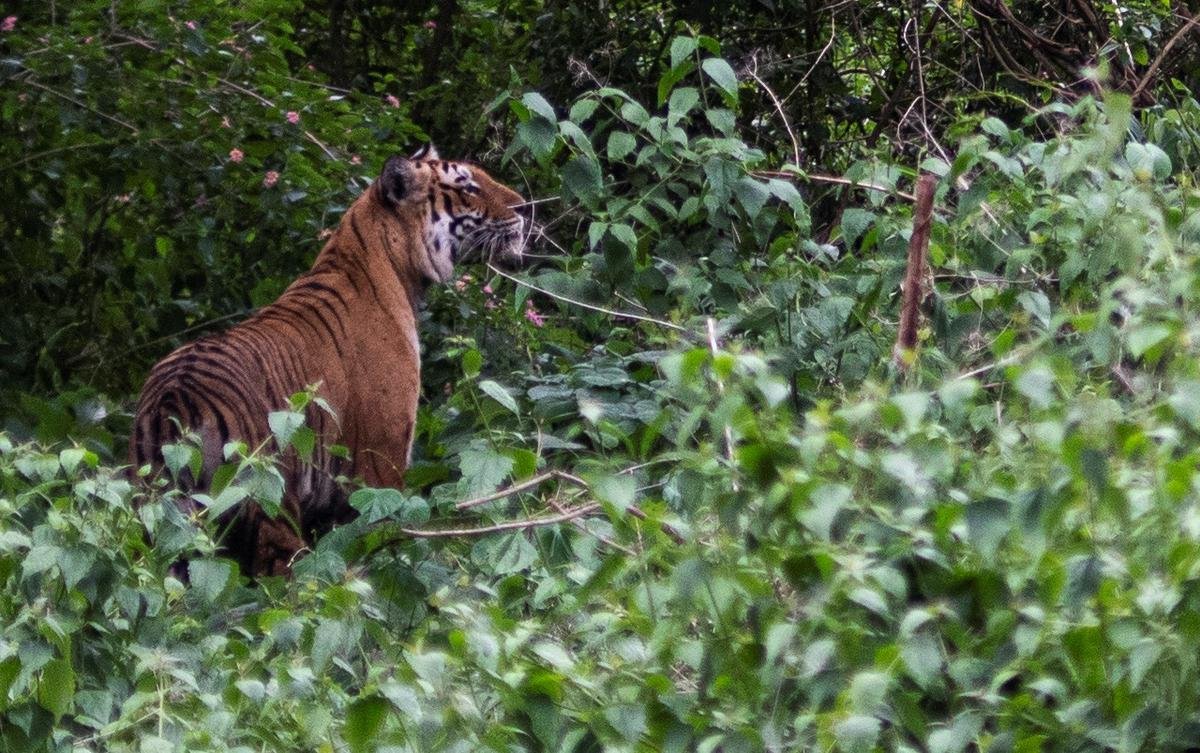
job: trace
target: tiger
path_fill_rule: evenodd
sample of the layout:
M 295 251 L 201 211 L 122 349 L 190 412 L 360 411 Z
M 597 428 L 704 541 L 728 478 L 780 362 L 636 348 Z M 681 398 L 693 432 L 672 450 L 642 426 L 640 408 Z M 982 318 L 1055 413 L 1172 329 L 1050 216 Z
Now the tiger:
M 350 205 L 312 265 L 273 302 L 232 328 L 179 347 L 152 367 L 137 402 L 129 446 L 132 467 L 160 475 L 165 464 L 162 448 L 189 432 L 200 440 L 201 473 L 180 472 L 177 484 L 186 496 L 208 489 L 228 442 L 238 440 L 253 448 L 265 446 L 272 435 L 268 421 L 269 412 L 288 408 L 290 396 L 316 384 L 323 409 L 308 407 L 306 419 L 319 438 L 309 462 L 300 462 L 291 451 L 282 457 L 280 471 L 284 478 L 283 514 L 272 516 L 248 501 L 223 516 L 220 546 L 252 577 L 289 574 L 294 561 L 324 532 L 356 517 L 340 478 L 351 478 L 373 487 L 402 487 L 411 452 L 420 388 L 419 309 L 429 285 L 451 280 L 457 263 L 487 258 L 511 265 L 521 263 L 526 237 L 523 197 L 472 163 L 442 160 L 430 144 L 409 157 L 391 156 L 374 182 Z

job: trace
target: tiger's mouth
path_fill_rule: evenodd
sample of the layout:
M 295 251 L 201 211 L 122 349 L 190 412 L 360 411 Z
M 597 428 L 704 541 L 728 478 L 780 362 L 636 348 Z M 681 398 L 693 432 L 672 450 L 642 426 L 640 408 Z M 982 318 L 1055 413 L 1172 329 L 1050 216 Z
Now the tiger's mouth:
M 464 240 L 460 261 L 473 262 L 473 261 L 498 262 L 504 265 L 516 267 L 521 264 L 526 243 L 525 222 L 523 218 L 517 217 L 512 219 L 485 226 L 474 232 Z

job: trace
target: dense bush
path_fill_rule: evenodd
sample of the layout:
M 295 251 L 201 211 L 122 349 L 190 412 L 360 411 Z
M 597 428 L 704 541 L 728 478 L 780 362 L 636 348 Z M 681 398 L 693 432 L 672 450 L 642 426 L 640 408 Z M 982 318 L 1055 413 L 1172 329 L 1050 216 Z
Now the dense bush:
M 422 324 L 424 397 L 406 490 L 356 490 L 357 520 L 324 537 L 288 580 L 248 581 L 214 546 L 216 511 L 251 501 L 275 508 L 281 490 L 270 449 L 236 448 L 196 519 L 185 518 L 167 484 L 146 490 L 120 462 L 128 401 L 152 358 L 272 297 L 317 252 L 322 236 L 388 153 L 457 125 L 427 80 L 427 54 L 446 27 L 412 9 L 340 17 L 347 46 L 332 58 L 318 4 L 276 0 L 170 15 L 170 4 L 54 3 L 0 22 L 6 131 L 0 146 L 6 252 L 0 262 L 3 385 L 0 477 L 0 748 L 25 751 L 528 750 L 1146 751 L 1187 749 L 1200 734 L 1197 468 L 1200 412 L 1197 142 L 1200 108 L 1183 85 L 1155 88 L 1152 108 L 1120 76 L 1101 94 L 990 115 L 949 94 L 921 140 L 837 147 L 837 176 L 799 163 L 768 90 L 748 74 L 742 41 L 675 29 L 698 20 L 681 10 L 627 49 L 602 45 L 580 72 L 608 59 L 609 79 L 567 82 L 565 64 L 531 86 L 533 57 L 493 70 L 456 58 L 472 132 L 504 145 L 493 161 L 534 200 L 539 227 L 525 271 L 466 268 L 457 283 L 432 290 Z M 919 349 L 892 360 L 917 173 L 939 177 Z M 833 67 L 872 99 L 887 88 L 847 63 L 862 49 L 902 57 L 911 43 L 877 36 L 907 10 L 863 2 L 821 12 L 803 35 L 821 50 L 825 21 L 874 31 L 836 45 Z M 500 20 L 491 4 L 445 4 L 481 41 L 505 37 L 515 50 L 548 49 L 552 34 L 524 48 L 522 12 L 582 35 L 608 11 L 532 2 Z M 1156 3 L 1119 9 L 1126 74 L 1162 51 Z M 978 26 L 979 1 L 925 11 L 962 22 L 968 39 L 1003 40 L 1004 28 Z M 310 440 L 297 426 L 306 394 L 275 415 L 276 449 Z M 172 474 L 195 458 L 185 441 L 165 449 Z M 800 138 L 817 140 L 828 113 L 810 116 Z M 727 11 L 751 34 L 757 6 Z M 481 54 L 458 28 L 441 43 Z M 1019 88 L 989 90 L 981 102 L 1012 101 Z M 981 71 L 980 86 L 1023 71 Z M 398 56 L 390 79 L 378 57 L 386 48 Z M 870 120 L 845 117 L 843 137 Z

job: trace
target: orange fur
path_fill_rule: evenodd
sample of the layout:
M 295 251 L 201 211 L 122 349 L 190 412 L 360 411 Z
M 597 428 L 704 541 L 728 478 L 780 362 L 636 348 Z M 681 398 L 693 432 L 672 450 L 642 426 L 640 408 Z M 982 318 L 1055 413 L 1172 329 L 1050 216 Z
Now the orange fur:
M 355 516 L 334 476 L 357 477 L 370 486 L 400 487 L 408 464 L 420 387 L 417 312 L 427 283 L 449 280 L 455 262 L 472 250 L 520 258 L 524 223 L 513 209 L 523 199 L 473 165 L 441 161 L 432 152 L 411 159 L 391 158 L 379 179 L 351 205 L 309 272 L 298 278 L 277 300 L 231 330 L 182 346 L 153 367 L 139 399 L 130 447 L 133 465 L 162 467 L 161 447 L 180 436 L 172 417 L 201 436 L 204 464 L 199 479 L 183 479 L 188 491 L 204 490 L 222 461 L 224 443 L 238 438 L 253 448 L 269 444 L 268 412 L 287 408 L 289 396 L 315 383 L 337 419 L 310 405 L 306 418 L 320 438 L 310 466 L 287 454 L 281 467 L 285 480 L 284 515 L 269 519 L 256 505 L 246 503 L 235 513 L 223 544 L 252 575 L 286 573 L 293 559 L 324 531 Z M 331 456 L 326 447 L 336 442 L 350 449 L 348 461 Z

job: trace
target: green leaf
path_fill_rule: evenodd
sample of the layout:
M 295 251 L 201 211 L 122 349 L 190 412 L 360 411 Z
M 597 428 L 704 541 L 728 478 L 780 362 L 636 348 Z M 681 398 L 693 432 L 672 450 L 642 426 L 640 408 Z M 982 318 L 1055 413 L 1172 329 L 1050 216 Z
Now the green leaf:
M 462 354 L 461 361 L 464 375 L 469 378 L 474 378 L 480 373 L 483 361 L 481 353 L 477 350 L 472 348 L 467 350 Z
M 901 645 L 901 658 L 908 673 L 920 687 L 927 688 L 939 676 L 942 666 L 942 653 L 936 634 L 929 630 L 919 630 L 906 638 Z
M 737 77 L 729 63 L 720 58 L 706 58 L 701 65 L 703 70 L 719 87 L 732 97 L 736 98 L 738 87 Z
M 362 488 L 350 494 L 349 504 L 360 513 L 365 522 L 372 523 L 389 518 L 405 524 L 422 523 L 429 519 L 429 507 L 425 500 L 419 496 L 407 495 L 399 490 L 388 488 Z
M 278 447 L 281 452 L 287 449 L 290 445 L 291 441 L 297 430 L 305 424 L 305 417 L 303 413 L 292 411 L 274 411 L 268 414 L 268 424 L 275 438 Z
M 600 104 L 599 100 L 592 98 L 585 98 L 577 101 L 573 104 L 568 116 L 569 120 L 577 124 L 582 123 L 592 116 Z
M 631 134 L 625 131 L 615 130 L 610 133 L 607 143 L 606 154 L 610 160 L 620 160 L 633 152 L 637 144 L 635 137 Z
M 522 96 L 521 102 L 532 112 L 541 117 L 553 123 L 557 123 L 557 117 L 553 108 L 543 96 L 536 92 L 528 92 Z
M 613 223 L 609 228 L 609 234 L 624 246 L 632 257 L 637 253 L 638 243 L 638 239 L 636 234 L 632 227 L 624 223 Z
M 493 450 L 487 444 L 477 440 L 460 453 L 460 465 L 465 495 L 476 496 L 493 492 L 508 478 L 513 466 L 512 459 Z
M 37 695 L 39 704 L 53 714 L 56 720 L 68 712 L 71 708 L 75 693 L 76 675 L 71 665 L 66 659 L 55 659 L 46 663 L 42 669 L 38 684 Z
M 847 718 L 835 725 L 834 734 L 839 750 L 843 753 L 870 753 L 874 747 L 881 729 L 881 722 L 876 717 L 859 715 Z
M 875 214 L 867 210 L 851 207 L 843 211 L 841 222 L 841 231 L 843 240 L 847 247 L 852 247 L 858 239 L 875 221 Z
M 538 117 L 517 124 L 516 132 L 518 141 L 527 147 L 536 158 L 543 159 L 551 154 L 558 142 L 559 130 L 555 123 L 543 118 Z
M 194 458 L 200 454 L 197 449 L 187 444 L 178 443 L 174 444 L 164 444 L 161 449 L 165 464 L 173 476 L 178 479 L 183 468 L 191 468 Z
M 189 562 L 188 567 L 189 580 L 193 589 L 201 595 L 205 602 L 212 603 L 216 601 L 230 584 L 233 570 L 230 563 L 224 560 L 202 559 L 197 559 Z
M 679 87 L 671 92 L 668 102 L 668 124 L 673 125 L 686 116 L 700 101 L 700 93 L 695 87 Z
M 675 68 L 691 56 L 697 48 L 697 40 L 693 37 L 678 36 L 673 39 L 670 48 L 670 67 Z
M 770 192 L 764 184 L 749 176 L 743 176 L 733 185 L 733 191 L 739 202 L 743 206 L 750 220 L 756 218 L 763 208 L 770 197 Z
M 583 155 L 577 155 L 567 162 L 562 169 L 562 177 L 564 186 L 573 194 L 579 198 L 585 200 L 598 198 L 603 192 L 602 175 L 598 163 L 590 157 Z
M 1162 344 L 1172 337 L 1173 331 L 1169 326 L 1158 324 L 1153 324 L 1135 328 L 1127 334 L 1127 341 L 1130 352 L 1134 357 L 1140 358 L 1153 348 Z
M 611 505 L 619 511 L 624 513 L 634 502 L 636 497 L 637 481 L 632 475 L 624 474 L 613 474 L 602 477 L 593 486 L 594 493 L 601 502 Z
M 342 729 L 342 735 L 352 753 L 356 753 L 375 749 L 371 744 L 382 729 L 387 715 L 388 707 L 387 701 L 378 695 L 365 698 L 361 698 L 350 704 L 346 711 L 345 722 Z
M 493 576 L 503 576 L 524 570 L 537 560 L 538 552 L 525 537 L 523 532 L 518 531 L 513 533 L 491 536 L 482 539 L 474 545 L 471 551 L 472 562 L 481 569 Z
M 992 558 L 1003 538 L 1008 532 L 1011 522 L 1009 503 L 1004 499 L 989 497 L 966 506 L 965 514 L 970 541 L 979 549 L 981 555 L 986 559 Z
M 490 397 L 503 406 L 515 415 L 519 415 L 519 408 L 515 399 L 503 386 L 492 380 L 482 380 L 478 385 L 480 389 Z

